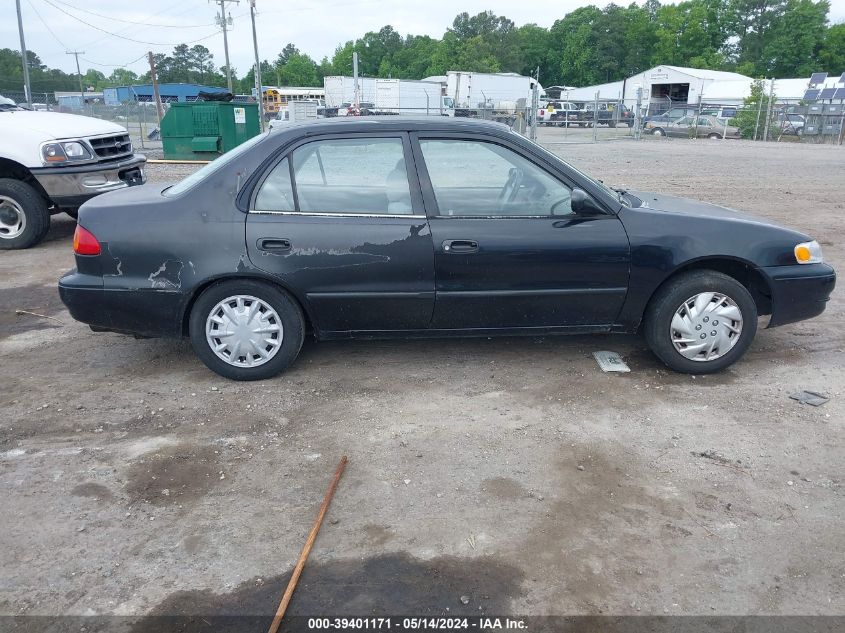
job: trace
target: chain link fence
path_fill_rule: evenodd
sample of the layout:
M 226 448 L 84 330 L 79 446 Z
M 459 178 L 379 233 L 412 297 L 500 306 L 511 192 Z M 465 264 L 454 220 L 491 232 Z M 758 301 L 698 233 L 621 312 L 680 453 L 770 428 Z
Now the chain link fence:
M 764 94 L 757 104 L 746 105 L 708 100 L 705 93 L 697 104 L 675 101 L 667 97 L 626 99 L 597 92 L 591 100 L 537 99 L 535 109 L 526 98 L 513 102 L 489 100 L 474 107 L 455 107 L 453 116 L 495 121 L 507 125 L 516 132 L 546 144 L 587 143 L 627 139 L 680 138 L 738 139 L 842 145 L 845 132 L 845 106 L 841 103 L 806 103 L 798 100 L 770 99 Z M 32 109 L 80 114 L 113 122 L 127 128 L 137 149 L 161 149 L 157 109 L 152 102 L 130 101 L 115 105 L 106 105 L 101 98 L 87 97 L 83 103 L 80 94 L 62 95 L 57 99 L 54 93 L 32 93 Z M 411 108 L 377 109 L 373 103 L 361 100 L 359 109 L 343 107 L 323 107 L 322 116 L 443 116 L 447 114 L 434 97 L 425 107 Z M 2 95 L 18 103 L 25 103 L 25 93 L 5 91 Z M 165 113 L 168 104 L 162 103 Z

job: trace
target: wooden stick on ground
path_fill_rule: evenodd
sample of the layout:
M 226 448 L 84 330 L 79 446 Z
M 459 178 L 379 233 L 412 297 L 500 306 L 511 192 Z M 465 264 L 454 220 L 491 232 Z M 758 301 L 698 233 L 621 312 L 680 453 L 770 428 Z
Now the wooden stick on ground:
M 317 516 L 315 523 L 310 532 L 297 562 L 273 620 L 267 633 L 277 633 L 283 617 L 291 599 L 311 549 L 314 543 L 339 481 L 347 463 L 347 456 L 343 455 L 338 465 L 332 481 L 328 489 Z
M 62 321 L 54 317 L 25 310 L 21 309 L 16 309 L 15 311 L 17 315 L 29 315 L 52 320 L 58 322 L 59 324 L 64 325 Z

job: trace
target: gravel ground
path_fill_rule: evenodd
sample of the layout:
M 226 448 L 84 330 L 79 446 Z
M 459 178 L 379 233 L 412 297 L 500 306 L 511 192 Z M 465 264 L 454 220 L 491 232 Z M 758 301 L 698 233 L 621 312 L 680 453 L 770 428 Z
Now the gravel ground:
M 0 613 L 36 615 L 273 613 L 340 455 L 351 459 L 291 606 L 292 614 L 730 614 L 845 615 L 845 539 L 842 498 L 845 385 L 842 291 L 835 293 L 827 311 L 816 320 L 761 332 L 743 361 L 721 374 L 702 378 L 669 373 L 650 355 L 641 339 L 631 336 L 307 343 L 293 368 L 273 381 L 245 384 L 228 382 L 205 370 L 186 342 L 96 334 L 70 319 L 56 295 L 57 276 L 73 266 L 70 218 L 58 216 L 46 241 L 32 250 L 0 254 L 0 535 Z M 581 169 L 614 184 L 684 195 L 747 210 L 815 235 L 833 265 L 845 271 L 845 147 L 654 139 L 576 145 L 577 132 L 549 128 L 539 139 Z M 629 375 L 602 374 L 590 354 L 601 348 L 620 352 L 633 370 Z M 787 397 L 799 388 L 825 392 L 832 400 L 819 408 L 799 405 Z M 150 182 L 179 179 L 194 167 L 149 166 Z M 53 318 L 16 314 L 18 308 Z M 153 630 L 141 619 L 133 630 Z

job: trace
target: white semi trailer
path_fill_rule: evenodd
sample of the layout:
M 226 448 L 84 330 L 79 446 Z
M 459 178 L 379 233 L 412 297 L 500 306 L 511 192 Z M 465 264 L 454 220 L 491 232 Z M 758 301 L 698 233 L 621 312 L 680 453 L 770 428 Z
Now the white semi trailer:
M 375 114 L 432 115 L 454 116 L 454 105 L 451 98 L 443 95 L 441 84 L 437 82 L 393 79 L 359 78 L 357 96 L 354 78 L 345 76 L 326 76 L 324 80 L 324 85 L 327 110 L 332 111 L 337 108 L 337 114 L 341 116 L 355 112 L 356 97 L 363 113 Z
M 543 89 L 535 78 L 509 73 L 485 73 L 454 71 L 448 71 L 446 75 L 446 94 L 454 100 L 457 116 L 481 116 L 482 111 L 497 112 L 514 112 L 518 109 L 531 107 L 533 89 L 537 88 L 539 94 L 543 94 Z

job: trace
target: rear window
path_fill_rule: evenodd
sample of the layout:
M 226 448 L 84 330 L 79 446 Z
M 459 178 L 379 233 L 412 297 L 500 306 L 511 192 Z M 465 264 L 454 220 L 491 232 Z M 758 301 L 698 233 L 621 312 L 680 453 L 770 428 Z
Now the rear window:
M 163 195 L 170 197 L 174 197 L 186 192 L 201 182 L 214 174 L 236 160 L 243 154 L 263 140 L 268 137 L 266 133 L 254 137 L 243 143 L 234 149 L 226 153 L 209 163 L 178 183 L 164 190 Z

